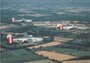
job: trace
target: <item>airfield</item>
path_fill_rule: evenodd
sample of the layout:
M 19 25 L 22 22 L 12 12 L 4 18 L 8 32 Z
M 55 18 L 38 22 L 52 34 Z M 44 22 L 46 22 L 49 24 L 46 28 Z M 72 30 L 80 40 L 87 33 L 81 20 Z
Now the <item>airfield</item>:
M 62 30 L 64 31 L 60 30 L 54 29 L 55 31 L 59 31 L 58 33 L 56 32 L 47 32 L 52 29 L 53 29 L 54 26 L 49 25 L 45 24 L 46 25 L 39 25 L 38 23 L 38 25 L 35 23 L 36 28 L 34 29 L 38 30 L 39 29 L 38 34 L 39 34 L 44 31 L 41 29 L 46 29 L 47 31 L 45 32 L 50 33 L 57 33 L 56 37 L 54 34 L 54 40 L 50 41 L 46 42 L 48 41 L 43 42 L 39 44 L 32 45 L 28 45 L 31 43 L 17 44 L 7 44 L 7 41 L 5 40 L 6 36 L 6 34 L 11 33 L 16 35 L 16 36 L 21 34 L 21 32 L 14 31 L 14 30 L 18 30 L 19 31 L 23 30 L 23 28 L 25 28 L 25 32 L 28 28 L 32 29 L 32 25 L 23 25 L 19 27 L 19 25 L 14 25 L 12 26 L 11 24 L 10 28 L 8 25 L 8 28 L 5 29 L 6 26 L 0 30 L 3 32 L 1 32 L 3 39 L 1 39 L 2 41 L 0 50 L 1 54 L 1 59 L 2 63 L 17 63 L 15 62 L 20 63 L 89 63 L 90 59 L 90 51 L 89 46 L 79 39 L 78 40 L 77 36 L 81 36 L 80 37 L 84 34 L 82 33 L 87 34 L 88 34 L 87 41 L 89 37 L 89 34 L 90 30 L 87 28 L 89 28 L 88 26 L 80 30 Z M 41 26 L 45 28 L 38 28 Z M 14 33 L 12 32 L 13 30 L 14 32 Z M 45 37 L 47 36 L 42 36 Z M 47 30 L 48 29 L 50 30 Z M 10 30 L 12 31 L 9 31 Z

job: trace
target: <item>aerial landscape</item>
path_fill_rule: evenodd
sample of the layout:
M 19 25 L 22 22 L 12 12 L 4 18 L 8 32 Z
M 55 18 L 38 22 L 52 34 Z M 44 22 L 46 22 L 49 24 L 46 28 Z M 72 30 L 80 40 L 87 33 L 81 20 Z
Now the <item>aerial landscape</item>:
M 0 1 L 1 5 L 0 12 L 1 12 L 0 23 L 0 63 L 90 63 L 90 0 L 2 0 Z

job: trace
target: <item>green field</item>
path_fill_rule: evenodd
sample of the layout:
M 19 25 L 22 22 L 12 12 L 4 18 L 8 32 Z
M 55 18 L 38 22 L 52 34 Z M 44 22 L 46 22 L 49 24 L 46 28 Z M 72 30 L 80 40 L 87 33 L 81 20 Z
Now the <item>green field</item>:
M 14 63 L 18 62 L 21 63 L 29 61 L 29 62 L 39 60 L 46 59 L 42 57 L 34 54 L 33 52 L 28 51 L 24 49 L 18 49 L 16 50 L 12 50 L 5 52 L 1 54 L 1 59 L 2 63 L 12 63 L 16 62 Z
M 10 24 L 4 23 L 0 23 L 0 26 L 6 26 Z
M 66 48 L 54 47 L 48 47 L 44 49 L 46 50 L 58 53 L 66 54 L 73 55 L 78 57 L 85 56 L 90 56 L 90 51 L 83 51 L 77 50 Z

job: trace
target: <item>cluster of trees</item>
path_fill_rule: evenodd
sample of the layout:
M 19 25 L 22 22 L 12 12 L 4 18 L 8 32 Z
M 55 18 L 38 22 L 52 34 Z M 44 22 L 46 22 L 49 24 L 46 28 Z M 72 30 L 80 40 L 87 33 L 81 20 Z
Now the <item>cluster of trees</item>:
M 74 20 L 79 21 L 88 21 L 89 23 L 90 19 L 89 16 L 90 18 L 90 12 L 85 12 L 85 11 L 78 13 L 78 15 L 75 14 L 77 13 L 70 12 L 66 12 L 62 9 L 58 10 L 60 11 L 63 10 L 61 11 L 66 13 L 62 14 L 52 13 L 54 11 L 49 11 L 45 10 L 47 11 L 43 10 L 31 10 L 35 12 L 36 13 L 33 13 L 34 14 L 37 13 L 42 14 L 49 14 L 49 15 L 34 17 L 36 16 L 29 16 L 25 15 L 23 16 L 19 16 L 17 15 L 25 14 L 27 13 L 22 12 L 18 12 L 18 10 L 4 9 L 2 9 L 1 12 L 1 22 L 7 23 L 11 23 L 11 18 L 14 17 L 18 19 L 22 18 L 31 19 L 34 21 L 55 21 L 66 20 L 70 20 L 74 21 L 72 20 L 76 21 Z M 31 15 L 32 13 L 30 13 Z
M 88 47 L 90 47 L 90 33 L 84 33 L 77 35 L 77 39 L 83 40 L 81 42 L 81 45 Z
M 36 35 L 45 36 L 55 36 L 59 34 L 59 31 L 57 29 L 53 28 L 40 27 L 37 27 L 32 30 Z

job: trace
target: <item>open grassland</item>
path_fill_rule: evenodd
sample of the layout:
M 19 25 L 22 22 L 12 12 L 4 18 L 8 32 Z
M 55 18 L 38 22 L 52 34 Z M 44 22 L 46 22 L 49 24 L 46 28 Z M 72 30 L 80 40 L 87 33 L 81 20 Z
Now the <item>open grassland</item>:
M 29 52 L 24 49 L 19 49 L 17 50 L 13 50 L 7 51 L 1 54 L 1 62 L 4 63 L 2 62 L 7 62 L 11 63 L 13 62 L 17 62 L 24 63 L 22 62 L 32 61 L 46 59 L 40 56 L 36 55 L 29 51 Z

